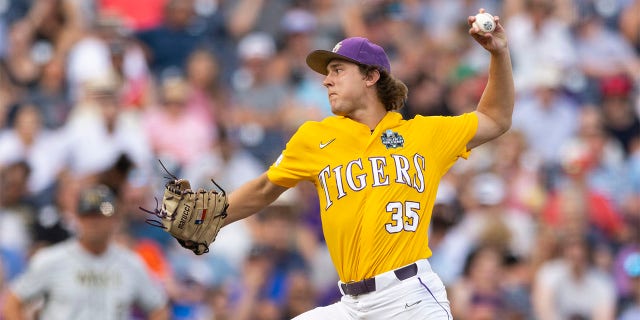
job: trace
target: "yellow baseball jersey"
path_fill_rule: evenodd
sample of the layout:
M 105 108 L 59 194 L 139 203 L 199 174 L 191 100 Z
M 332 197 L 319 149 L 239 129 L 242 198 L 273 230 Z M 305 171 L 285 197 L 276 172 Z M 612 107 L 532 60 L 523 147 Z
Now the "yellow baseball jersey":
M 434 202 L 440 179 L 459 157 L 467 157 L 469 153 L 466 146 L 477 130 L 477 117 L 474 112 L 454 117 L 433 116 L 429 117 L 417 116 L 410 120 L 404 120 L 398 112 L 388 112 L 372 133 L 366 125 L 341 116 L 331 116 L 320 122 L 306 122 L 295 133 L 278 159 L 268 170 L 268 177 L 273 183 L 287 187 L 294 187 L 301 180 L 309 180 L 315 184 L 320 203 L 322 225 L 327 245 L 340 279 L 344 282 L 361 280 L 431 256 L 428 240 L 428 231 Z

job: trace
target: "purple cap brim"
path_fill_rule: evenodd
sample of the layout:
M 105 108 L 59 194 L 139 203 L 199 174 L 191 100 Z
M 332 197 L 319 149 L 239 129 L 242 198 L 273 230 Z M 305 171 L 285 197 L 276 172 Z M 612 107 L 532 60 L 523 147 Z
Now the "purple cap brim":
M 306 59 L 307 65 L 313 70 L 321 74 L 325 75 L 329 74 L 328 73 L 327 67 L 331 60 L 337 59 L 344 60 L 357 64 L 362 64 L 355 60 L 345 56 L 336 53 L 331 51 L 323 50 L 315 50 L 308 55 Z
M 306 61 L 307 65 L 313 70 L 324 75 L 328 74 L 327 66 L 331 60 L 338 59 L 348 61 L 357 64 L 377 67 L 390 73 L 390 65 L 389 60 L 383 48 L 378 45 L 371 42 L 367 39 L 362 37 L 352 37 L 340 41 L 331 51 L 325 50 L 316 50 L 312 52 L 307 56 Z

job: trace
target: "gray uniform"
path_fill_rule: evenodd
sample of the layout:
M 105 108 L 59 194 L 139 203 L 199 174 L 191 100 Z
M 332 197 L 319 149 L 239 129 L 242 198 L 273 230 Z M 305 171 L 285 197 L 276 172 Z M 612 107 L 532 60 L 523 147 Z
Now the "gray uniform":
M 148 312 L 163 306 L 167 300 L 164 290 L 150 276 L 141 259 L 134 253 L 116 245 L 112 245 L 101 256 L 95 256 L 85 251 L 75 239 L 42 249 L 33 257 L 27 271 L 18 277 L 12 285 L 12 292 L 24 302 L 39 298 L 44 298 L 44 305 L 39 318 L 51 320 L 89 319 L 93 320 L 130 319 L 133 305 L 137 306 L 143 311 Z

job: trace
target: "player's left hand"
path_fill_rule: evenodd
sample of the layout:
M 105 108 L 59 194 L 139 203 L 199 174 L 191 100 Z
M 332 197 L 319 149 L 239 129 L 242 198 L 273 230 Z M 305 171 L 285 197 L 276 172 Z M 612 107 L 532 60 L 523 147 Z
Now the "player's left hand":
M 197 255 L 209 252 L 209 246 L 215 239 L 227 215 L 226 210 L 228 205 L 226 192 L 212 180 L 219 190 L 208 190 L 200 189 L 196 191 L 192 190 L 189 181 L 172 176 L 173 179 L 166 183 L 161 206 L 152 211 L 140 207 L 144 211 L 157 216 L 161 220 L 146 220 L 151 224 L 162 228 L 176 238 L 180 245 L 192 251 Z
M 469 27 L 468 33 L 483 47 L 488 51 L 494 53 L 499 53 L 505 50 L 508 50 L 507 44 L 507 40 L 504 28 L 501 24 L 499 16 L 494 16 L 494 20 L 496 24 L 495 30 L 491 32 L 484 33 L 480 30 L 473 26 L 473 24 L 475 21 L 475 16 L 468 16 L 468 23 Z M 478 13 L 484 13 L 486 9 L 480 8 Z

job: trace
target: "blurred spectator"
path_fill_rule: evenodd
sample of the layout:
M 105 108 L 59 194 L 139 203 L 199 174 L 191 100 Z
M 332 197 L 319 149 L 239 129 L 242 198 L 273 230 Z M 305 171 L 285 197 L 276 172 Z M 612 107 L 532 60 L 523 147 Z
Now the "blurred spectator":
M 292 131 L 306 120 L 314 119 L 319 120 L 331 114 L 330 107 L 326 98 L 326 90 L 318 79 L 319 75 L 308 68 L 305 62 L 306 55 L 315 48 L 313 41 L 317 23 L 315 17 L 306 9 L 295 8 L 287 11 L 281 21 L 281 30 L 279 40 L 281 44 L 281 49 L 273 61 L 276 76 L 287 84 L 296 101 L 284 112 L 286 128 Z
M 589 107 L 584 107 L 581 111 L 579 122 L 578 140 L 584 142 L 587 149 L 586 168 L 589 186 L 611 200 L 616 208 L 619 208 L 623 200 L 621 200 L 629 194 L 629 180 L 624 165 L 625 152 L 622 144 L 607 132 L 601 110 Z
M 11 108 L 20 100 L 21 96 L 21 88 L 13 83 L 11 77 L 8 73 L 2 60 L 0 60 L 0 130 L 6 129 L 8 125 L 8 118 Z
M 627 276 L 629 277 L 631 295 L 629 295 L 628 301 L 624 301 L 621 307 L 621 312 L 619 320 L 631 320 L 640 317 L 640 250 L 639 250 L 633 254 L 628 255 L 623 262 L 623 267 Z
M 593 268 L 593 262 L 591 258 L 591 251 L 586 239 L 581 234 L 571 234 L 562 239 L 562 255 L 557 259 L 551 260 L 542 265 L 535 277 L 533 292 L 533 302 L 537 319 L 614 319 L 616 306 L 616 298 L 613 281 L 609 275 Z
M 510 254 L 505 254 L 503 258 L 503 268 L 504 272 L 500 281 L 502 290 L 504 294 L 505 307 L 506 311 L 506 318 L 515 320 L 534 319 L 533 307 L 531 299 L 531 291 L 534 273 L 531 262 L 531 258 L 518 257 Z
M 629 217 L 640 218 L 640 136 L 632 141 L 631 146 L 631 153 L 625 164 L 626 170 L 630 184 L 629 194 L 623 199 L 622 208 Z
M 5 274 L 4 258 L 2 254 L 2 252 L 0 252 L 0 257 L 3 257 L 3 259 L 0 259 L 0 293 L 4 293 L 6 289 L 6 282 L 7 282 Z M 0 294 L 0 310 L 4 310 L 4 294 Z
M 33 303 L 41 299 L 42 307 L 38 312 L 42 318 L 57 318 L 55 317 L 86 319 L 99 315 L 104 316 L 109 315 L 114 318 L 126 318 L 132 315 L 135 307 L 145 312 L 149 319 L 167 319 L 166 298 L 163 291 L 149 276 L 142 262 L 136 255 L 112 242 L 112 237 L 122 217 L 117 211 L 115 195 L 104 184 L 85 188 L 79 195 L 76 219 L 78 230 L 77 238 L 38 251 L 31 261 L 28 269 L 11 284 L 3 312 L 6 319 L 23 319 L 31 308 Z
M 153 278 L 159 281 L 167 288 L 171 278 L 175 276 L 173 274 L 173 269 L 169 262 L 163 249 L 159 244 L 152 240 L 143 238 L 133 240 L 125 228 L 121 228 L 116 236 L 116 241 L 121 244 L 129 247 L 141 257 L 151 274 Z
M 153 79 L 150 73 L 147 61 L 142 48 L 140 44 L 133 38 L 131 30 L 126 28 L 123 21 L 119 17 L 102 15 L 98 17 L 97 27 L 99 35 L 108 47 L 108 59 L 117 76 L 123 81 L 120 96 L 121 103 L 127 108 L 142 109 L 155 102 L 155 91 L 153 85 Z
M 600 91 L 602 95 L 601 103 L 602 111 L 602 120 L 606 130 L 609 134 L 619 142 L 622 147 L 626 158 L 631 152 L 631 144 L 633 140 L 640 138 L 640 121 L 639 116 L 634 109 L 634 87 L 633 80 L 626 76 L 614 76 L 612 77 L 606 77 L 600 80 Z
M 482 243 L 495 246 L 513 255 L 523 258 L 527 258 L 533 247 L 535 225 L 532 217 L 513 207 L 506 207 L 507 186 L 503 178 L 493 173 L 480 173 L 471 180 L 471 196 L 476 203 L 476 207 L 467 205 L 467 215 L 463 219 L 463 223 L 468 219 L 467 223 L 473 221 L 473 215 L 477 219 L 474 224 L 480 224 L 480 230 L 476 229 L 478 240 Z
M 284 113 L 290 98 L 285 82 L 273 81 L 272 59 L 276 56 L 276 47 L 273 37 L 265 33 L 252 33 L 242 38 L 238 46 L 238 54 L 242 63 L 239 69 L 235 71 L 233 78 L 233 98 L 234 126 L 237 130 L 242 145 L 266 165 L 273 163 L 284 147 Z
M 36 81 L 40 71 L 38 63 L 31 58 L 31 52 L 34 40 L 33 29 L 28 21 L 19 21 L 11 26 L 9 35 L 7 52 L 4 57 L 6 72 L 17 85 L 26 86 Z M 39 53 L 42 60 L 47 60 L 51 59 L 53 50 L 51 44 L 47 43 L 42 46 Z
M 537 216 L 542 208 L 546 195 L 540 170 L 541 163 L 539 157 L 531 152 L 525 139 L 524 134 L 516 129 L 511 129 L 496 140 L 493 145 L 496 147 L 493 149 L 495 161 L 492 165 L 493 170 L 504 178 L 506 186 L 506 206 L 520 211 L 533 216 Z
M 69 238 L 74 232 L 72 224 L 73 220 L 73 212 L 75 212 L 75 205 L 70 201 L 73 201 L 72 195 L 78 191 L 78 183 L 67 171 L 63 171 L 58 177 L 55 184 L 50 190 L 52 199 L 47 202 L 43 202 L 39 204 L 32 222 L 29 227 L 32 238 L 31 250 L 34 252 L 40 249 L 63 241 Z
M 376 43 L 378 43 L 385 48 L 390 60 L 393 61 L 397 47 L 397 40 L 392 37 L 388 37 L 393 30 L 398 31 L 396 28 L 401 28 L 404 24 L 402 17 L 402 4 L 397 1 L 376 0 L 371 2 L 369 6 L 364 6 L 356 1 L 348 1 L 344 4 L 343 13 L 339 15 L 343 27 L 344 33 L 347 37 L 360 36 L 367 38 Z M 403 34 L 398 33 L 394 35 L 398 38 Z
M 226 286 L 220 286 L 218 287 L 210 288 L 206 296 L 207 301 L 210 308 L 213 312 L 215 320 L 234 320 L 234 312 L 230 306 L 229 297 Z
M 190 30 L 194 30 L 193 33 L 202 35 L 197 45 L 193 51 L 208 51 L 211 56 L 212 54 L 217 62 L 215 73 L 218 79 L 216 81 L 228 88 L 230 82 L 231 74 L 238 64 L 237 50 L 236 49 L 237 40 L 232 37 L 229 27 L 229 20 L 232 15 L 230 11 L 237 1 L 205 0 L 195 0 L 193 3 L 193 14 L 190 24 Z M 174 75 L 176 70 L 165 73 L 170 76 Z
M 561 70 L 556 68 L 537 66 L 530 76 L 533 81 L 532 94 L 522 94 L 517 100 L 518 107 L 514 110 L 512 129 L 523 132 L 527 144 L 533 153 L 541 158 L 543 178 L 547 188 L 554 189 L 557 183 L 556 178 L 559 172 L 561 146 L 567 142 L 577 131 L 578 105 L 563 92 L 561 81 Z
M 287 295 L 287 300 L 283 307 L 283 318 L 291 319 L 303 313 L 316 307 L 317 303 L 317 293 L 314 289 L 316 288 L 306 273 L 302 272 L 294 272 L 289 275 L 289 283 Z
M 570 27 L 567 22 L 560 19 L 554 13 L 558 2 L 550 0 L 526 0 L 521 11 L 515 13 L 505 21 L 506 27 L 512 48 L 512 54 L 514 77 L 517 92 L 523 93 L 534 89 L 540 84 L 532 81 L 538 80 L 537 73 L 540 68 L 551 68 L 557 70 L 562 77 L 556 80 L 559 85 L 564 83 L 567 73 L 575 67 L 577 53 L 573 43 Z
M 10 73 L 18 83 L 25 85 L 31 85 L 40 75 L 42 65 L 51 60 L 64 60 L 71 46 L 84 31 L 86 27 L 83 22 L 81 12 L 77 2 L 69 0 L 55 0 L 51 1 L 35 1 L 31 2 L 29 10 L 23 18 L 12 24 L 10 30 L 9 49 L 6 57 Z
M 310 184 L 298 184 L 292 192 L 284 194 L 294 199 L 287 200 L 293 203 L 300 216 L 300 222 L 297 226 L 295 231 L 295 243 L 309 268 L 309 273 L 307 276 L 313 287 L 316 295 L 316 305 L 327 305 L 338 301 L 342 295 L 336 284 L 339 280 L 337 273 L 333 267 L 332 260 L 326 244 L 322 228 L 322 219 L 319 213 L 319 201 L 316 189 Z
M 407 118 L 412 118 L 418 114 L 427 116 L 434 115 L 443 115 L 445 116 L 452 115 L 445 103 L 444 98 L 447 87 L 432 76 L 427 75 L 421 72 L 422 73 L 417 74 L 413 80 L 408 83 L 409 92 L 405 107 L 403 110 Z
M 640 11 L 640 0 L 631 0 L 626 2 L 626 6 L 620 12 L 619 27 L 621 35 L 634 47 L 636 54 L 640 54 L 640 16 L 636 13 Z
M 279 22 L 288 8 L 292 6 L 297 1 L 287 0 L 276 1 L 262 0 L 240 0 L 231 3 L 228 27 L 233 38 L 240 39 L 252 32 L 264 32 L 273 37 L 279 33 Z
M 341 20 L 336 21 L 336 17 L 342 16 L 344 7 L 349 3 L 348 1 L 330 0 L 310 0 L 305 8 L 311 12 L 316 20 L 316 30 L 313 35 L 314 39 L 313 43 L 315 48 L 328 48 L 335 44 L 338 41 L 345 38 L 343 28 L 343 24 Z
M 214 130 L 208 125 L 208 120 L 197 113 L 187 111 L 188 88 L 185 80 L 181 77 L 165 79 L 160 89 L 161 102 L 159 106 L 151 107 L 146 111 L 142 120 L 148 144 L 156 156 L 178 165 L 182 169 L 205 154 L 206 146 L 210 146 L 214 140 Z M 182 134 L 188 132 L 188 135 Z
M 113 165 L 122 154 L 126 154 L 139 170 L 143 176 L 147 176 L 151 173 L 152 155 L 151 145 L 144 133 L 140 117 L 136 112 L 124 110 L 118 99 L 121 86 L 120 79 L 116 78 L 112 73 L 104 77 L 93 79 L 87 83 L 87 97 L 75 106 L 72 114 L 64 129 L 67 156 L 69 160 L 69 167 L 76 177 L 90 176 L 105 171 Z
M 541 216 L 541 223 L 551 227 L 563 234 L 577 230 L 584 233 L 588 233 L 592 236 L 609 241 L 615 242 L 623 239 L 626 232 L 622 218 L 615 205 L 610 198 L 592 187 L 589 183 L 588 178 L 590 170 L 594 164 L 594 154 L 590 153 L 584 142 L 576 141 L 564 147 L 563 172 L 567 175 L 561 186 L 551 193 L 543 209 Z
M 450 112 L 453 115 L 459 115 L 468 112 L 472 112 L 476 102 L 481 96 L 485 86 L 486 86 L 486 78 L 483 74 L 464 66 L 461 66 L 452 71 L 453 74 L 449 80 L 447 90 L 445 94 L 445 99 L 446 111 Z
M 242 281 L 244 288 L 231 288 L 237 290 L 242 290 L 236 300 L 236 311 L 237 319 L 280 319 L 283 315 L 283 307 L 287 304 L 288 296 L 295 274 L 302 273 L 308 278 L 309 267 L 297 247 L 294 234 L 290 231 L 298 229 L 299 219 L 299 212 L 296 208 L 294 189 L 286 191 L 292 196 L 281 197 L 257 215 L 256 243 L 245 262 L 245 272 L 242 272 Z
M 446 46 L 448 41 L 459 36 L 458 32 L 460 25 L 464 23 L 463 17 L 460 16 L 459 12 L 473 12 L 480 7 L 493 14 L 502 17 L 502 10 L 499 1 L 492 0 L 488 1 L 474 1 L 386 1 L 391 8 L 394 6 L 404 6 L 403 17 L 411 19 L 417 19 L 416 24 L 421 27 L 426 37 L 433 39 L 436 44 Z
M 272 268 L 269 256 L 259 248 L 255 248 L 243 266 L 241 272 L 243 275 L 240 282 L 235 286 L 242 286 L 239 288 L 233 288 L 231 294 L 233 311 L 237 320 L 258 319 L 278 319 L 282 317 L 282 311 L 278 310 L 274 302 L 267 300 L 262 292 L 268 281 L 268 274 Z M 239 291 L 234 294 L 233 290 Z M 234 299 L 237 294 L 238 297 Z
M 458 196 L 458 192 L 454 184 L 448 179 L 451 175 L 446 175 L 439 184 L 432 214 L 431 228 L 429 231 L 429 244 L 431 249 L 434 254 L 429 260 L 432 267 L 441 277 L 445 283 L 453 282 L 455 278 L 462 269 L 458 268 L 452 270 L 449 266 L 450 261 L 444 258 L 448 258 L 442 251 L 447 249 L 446 246 L 442 246 L 446 239 L 450 241 L 447 236 L 460 221 L 464 213 Z
M 41 114 L 37 106 L 30 104 L 20 104 L 14 109 L 11 129 L 0 135 L 0 167 L 15 162 L 25 160 L 31 168 L 26 192 L 35 199 L 39 198 L 49 202 L 52 198 L 50 194 L 46 194 L 46 190 L 54 184 L 58 175 L 63 169 L 65 165 L 65 146 L 59 132 L 44 128 Z
M 20 0 L 7 0 L 4 4 L 0 9 L 0 59 L 4 59 L 4 58 L 7 53 L 9 43 L 8 39 L 10 26 L 17 20 L 21 19 L 27 12 L 30 4 L 28 2 Z
M 576 35 L 574 39 L 579 68 L 586 77 L 587 85 L 584 89 L 583 98 L 586 103 L 598 103 L 602 97 L 602 93 L 599 89 L 599 83 L 602 79 L 613 76 L 626 76 L 636 79 L 640 73 L 640 59 L 630 44 L 623 36 L 606 25 L 604 19 L 596 9 L 596 4 L 587 1 L 581 8 L 580 16 L 575 27 Z
M 131 178 L 132 172 L 136 170 L 134 162 L 124 153 L 121 153 L 117 158 L 112 164 L 112 165 L 103 171 L 96 175 L 96 179 L 117 192 L 120 193 L 124 187 L 127 182 L 127 180 Z M 119 193 L 118 196 L 122 196 Z
M 166 282 L 166 286 L 171 304 L 172 319 L 192 319 L 196 320 L 203 319 L 211 319 L 214 313 L 217 320 L 219 313 L 221 317 L 225 310 L 217 310 L 223 306 L 217 307 L 213 304 L 223 302 L 215 300 L 222 297 L 215 298 L 209 295 L 213 291 L 222 290 L 217 294 L 227 294 L 226 287 L 230 284 L 241 280 L 243 276 L 241 266 L 233 266 L 222 256 L 211 252 L 206 255 L 197 256 L 183 248 L 172 238 L 171 243 L 164 246 L 168 263 L 171 270 Z M 212 250 L 217 246 L 211 246 Z
M 480 245 L 490 245 L 523 258 L 526 258 L 531 251 L 534 239 L 534 222 L 531 217 L 513 209 L 505 207 L 505 199 L 506 193 L 504 180 L 499 176 L 493 173 L 482 173 L 473 177 L 464 190 L 461 200 L 465 213 L 461 220 L 452 227 L 444 237 L 436 250 L 439 254 L 438 260 L 441 265 L 446 266 L 446 270 L 438 270 L 438 272 L 444 272 L 441 276 L 445 284 L 455 280 L 463 271 L 462 267 L 467 256 L 476 247 Z
M 471 251 L 466 259 L 462 276 L 459 280 L 452 284 L 450 290 L 451 294 L 452 316 L 456 318 L 474 320 L 483 320 L 498 319 L 506 315 L 507 311 L 506 300 L 506 294 L 501 287 L 501 280 L 504 273 L 503 268 L 503 254 L 501 250 L 490 246 L 482 246 Z
M 127 29 L 121 18 L 117 16 L 105 14 L 100 14 L 93 23 L 91 31 L 78 40 L 71 49 L 68 56 L 67 73 L 70 86 L 70 93 L 75 103 L 85 94 L 83 87 L 88 82 L 94 79 L 108 76 L 113 72 L 122 82 L 118 98 L 125 108 L 142 108 L 152 102 L 151 79 L 143 51 L 140 45 L 132 39 L 131 30 Z M 93 68 L 85 68 L 90 64 Z
M 614 258 L 612 274 L 613 274 L 620 303 L 624 305 L 625 303 L 634 301 L 634 294 L 633 281 L 634 273 L 630 274 L 626 264 L 630 256 L 636 255 L 640 254 L 640 216 L 631 216 L 626 219 L 630 227 L 630 234 L 628 242 L 618 248 L 616 256 Z
M 217 126 L 230 116 L 228 108 L 229 100 L 229 95 L 227 85 L 222 83 L 220 71 L 220 63 L 217 58 L 211 51 L 204 49 L 197 49 L 192 52 L 187 61 L 185 80 L 187 87 L 187 96 L 186 111 L 195 115 L 206 121 L 207 125 L 215 136 L 217 132 Z
M 171 301 L 171 319 L 176 320 L 199 320 L 212 319 L 214 311 L 209 304 L 207 294 L 209 293 L 209 289 L 221 285 L 220 280 L 212 282 L 214 276 L 220 278 L 225 274 L 229 274 L 230 270 L 217 268 L 204 261 L 209 260 L 205 257 L 195 257 L 190 251 L 187 255 L 178 254 L 183 261 L 172 261 L 175 268 L 174 273 L 176 278 L 173 284 L 167 287 Z M 177 250 L 184 251 L 181 247 Z M 217 271 L 221 273 L 216 275 Z
M 204 44 L 206 29 L 194 24 L 193 0 L 167 0 L 164 7 L 162 23 L 156 27 L 140 31 L 136 35 L 137 39 L 140 40 L 146 50 L 147 59 L 150 63 L 151 71 L 161 82 L 166 76 L 184 75 L 186 64 L 188 57 L 195 49 Z
M 141 0 L 137 1 L 117 0 L 98 0 L 100 1 L 95 1 L 99 11 L 119 16 L 123 19 L 127 27 L 136 31 L 148 29 L 156 27 L 161 24 L 163 17 L 163 10 L 167 0 Z
M 64 61 L 52 59 L 43 66 L 41 75 L 36 84 L 30 88 L 27 94 L 30 102 L 37 106 L 42 117 L 43 125 L 48 129 L 58 129 L 64 126 L 70 113 L 72 106 L 71 100 L 68 93 L 67 76 L 65 69 Z

